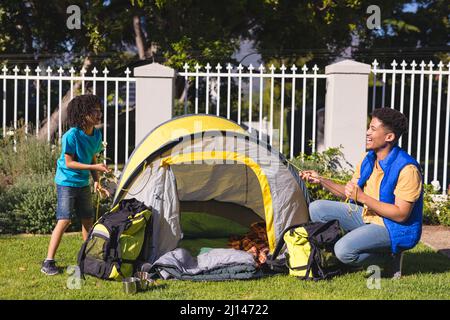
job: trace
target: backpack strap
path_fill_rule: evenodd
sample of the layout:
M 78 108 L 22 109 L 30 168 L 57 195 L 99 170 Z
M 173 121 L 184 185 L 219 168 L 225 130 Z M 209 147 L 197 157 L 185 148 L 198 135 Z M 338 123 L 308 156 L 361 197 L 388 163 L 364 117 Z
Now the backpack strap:
M 121 277 L 125 277 L 124 276 L 120 268 L 121 264 L 125 261 L 122 258 L 121 248 L 120 243 L 120 237 L 121 235 L 127 227 L 125 224 L 122 224 L 114 233 L 115 238 L 114 241 L 117 245 L 112 244 L 112 245 L 115 249 L 114 248 L 114 252 L 113 256 L 109 255 L 112 259 L 113 261 L 116 260 L 118 261 L 118 266 L 117 264 L 116 268 Z
M 315 246 L 311 246 L 311 250 L 307 265 L 306 266 L 306 272 L 304 277 L 297 277 L 301 280 L 310 280 L 310 276 L 309 275 L 311 271 L 312 273 L 312 267 L 314 260 L 314 259 L 316 252 L 316 248 Z M 314 280 L 314 276 L 313 274 L 313 278 Z
M 84 241 L 78 254 L 77 263 L 80 270 L 80 273 L 83 278 L 84 279 L 85 279 L 84 272 L 84 263 L 81 262 L 85 259 L 86 254 L 85 252 L 87 245 L 89 237 L 88 235 L 88 239 L 85 241 Z
M 281 251 L 285 243 L 284 238 L 284 234 L 290 230 L 299 227 L 306 225 L 304 224 L 298 224 L 290 226 L 284 230 L 281 234 L 281 236 L 277 244 L 273 253 L 268 259 L 268 260 L 275 261 Z
M 77 263 L 80 270 L 80 273 L 83 279 L 85 279 L 84 272 L 84 263 L 82 263 L 86 256 L 86 248 L 90 238 L 91 237 L 94 230 L 94 228 L 101 220 L 100 218 L 92 227 L 90 230 L 86 239 L 83 243 L 78 254 Z

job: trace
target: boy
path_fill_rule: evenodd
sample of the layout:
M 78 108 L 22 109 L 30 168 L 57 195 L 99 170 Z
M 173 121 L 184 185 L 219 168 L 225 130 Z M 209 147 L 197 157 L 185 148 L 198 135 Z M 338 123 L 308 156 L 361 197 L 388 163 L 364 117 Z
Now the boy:
M 94 191 L 109 196 L 108 192 L 99 185 L 97 171 L 104 172 L 109 172 L 108 167 L 102 163 L 97 164 L 96 154 L 101 151 L 102 143 L 101 131 L 95 128 L 101 121 L 102 113 L 100 100 L 97 96 L 88 94 L 75 97 L 70 102 L 67 109 L 69 126 L 72 127 L 62 136 L 62 151 L 57 163 L 55 182 L 57 186 L 57 210 L 56 214 L 57 222 L 52 234 L 48 249 L 47 257 L 42 264 L 41 272 L 47 275 L 56 275 L 58 271 L 54 258 L 63 234 L 70 224 L 75 213 L 81 220 L 83 241 L 85 241 L 93 224 L 94 208 L 93 210 L 89 180 L 89 170 L 94 181 Z

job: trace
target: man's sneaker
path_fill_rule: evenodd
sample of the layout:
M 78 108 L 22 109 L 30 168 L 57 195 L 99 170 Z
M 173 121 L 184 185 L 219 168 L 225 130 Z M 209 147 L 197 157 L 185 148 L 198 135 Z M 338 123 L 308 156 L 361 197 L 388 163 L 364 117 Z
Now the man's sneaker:
M 43 273 L 47 275 L 55 275 L 59 273 L 59 271 L 54 260 L 44 260 L 42 264 L 41 271 Z
M 400 279 L 402 274 L 403 254 L 403 252 L 396 254 L 392 254 L 385 268 L 384 272 L 384 276 L 388 278 L 394 279 Z

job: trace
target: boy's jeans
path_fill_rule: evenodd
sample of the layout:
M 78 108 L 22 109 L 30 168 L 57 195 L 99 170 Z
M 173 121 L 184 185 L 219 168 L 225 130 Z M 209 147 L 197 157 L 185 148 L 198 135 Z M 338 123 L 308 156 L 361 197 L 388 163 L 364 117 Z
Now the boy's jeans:
M 373 224 L 365 224 L 362 218 L 362 213 L 363 207 L 358 206 L 356 211 L 350 212 L 348 205 L 345 203 L 326 200 L 318 200 L 311 203 L 309 209 L 312 222 L 326 222 L 335 219 L 339 220 L 341 226 L 347 234 L 339 240 L 335 245 L 335 253 L 338 259 L 343 263 L 352 266 L 363 266 L 376 265 L 383 267 L 389 260 L 391 251 L 390 247 L 391 243 L 388 231 L 384 226 Z M 351 204 L 353 210 L 355 205 Z

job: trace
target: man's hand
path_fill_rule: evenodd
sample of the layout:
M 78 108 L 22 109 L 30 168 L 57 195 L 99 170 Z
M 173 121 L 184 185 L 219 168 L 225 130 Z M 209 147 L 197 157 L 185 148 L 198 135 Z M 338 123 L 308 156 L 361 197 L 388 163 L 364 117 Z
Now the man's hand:
M 304 180 L 310 183 L 315 184 L 319 184 L 320 182 L 320 177 L 318 173 L 316 171 L 312 170 L 304 170 L 306 171 L 301 171 L 299 172 L 299 176 Z
M 363 197 L 363 192 L 360 187 L 356 184 L 353 182 L 351 181 L 347 183 L 345 187 L 345 195 L 346 197 L 355 201 L 360 201 Z
M 92 165 L 92 169 L 90 170 L 101 171 L 99 172 L 109 173 L 110 171 L 110 170 L 106 165 L 102 163 L 97 163 L 99 164 L 94 164 Z

